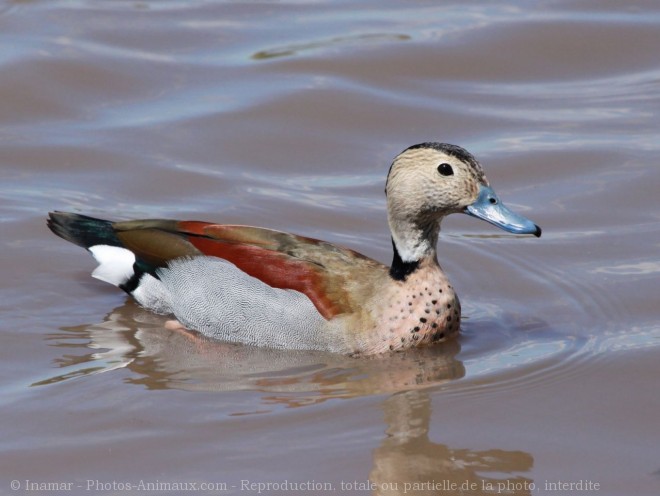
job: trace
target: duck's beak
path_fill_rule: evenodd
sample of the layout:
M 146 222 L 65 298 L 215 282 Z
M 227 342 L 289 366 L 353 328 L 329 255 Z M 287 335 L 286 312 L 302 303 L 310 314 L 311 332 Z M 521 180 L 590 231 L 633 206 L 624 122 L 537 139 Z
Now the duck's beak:
M 480 189 L 479 194 L 475 202 L 465 208 L 464 213 L 484 220 L 508 232 L 519 234 L 532 234 L 537 237 L 541 237 L 541 228 L 530 220 L 508 209 L 501 201 L 493 189 L 488 186 L 480 185 Z

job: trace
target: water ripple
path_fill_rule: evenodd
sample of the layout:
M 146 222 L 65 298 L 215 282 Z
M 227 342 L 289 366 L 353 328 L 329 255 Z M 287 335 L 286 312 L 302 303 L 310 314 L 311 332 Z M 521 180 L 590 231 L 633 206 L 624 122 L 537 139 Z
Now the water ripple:
M 360 47 L 375 44 L 380 44 L 411 40 L 410 36 L 403 34 L 373 33 L 348 36 L 344 36 L 323 40 L 292 44 L 268 49 L 261 50 L 253 54 L 251 58 L 255 60 L 266 60 L 274 58 L 298 55 L 307 52 L 315 50 L 325 50 L 337 47 L 346 48 L 344 47 L 358 46 Z

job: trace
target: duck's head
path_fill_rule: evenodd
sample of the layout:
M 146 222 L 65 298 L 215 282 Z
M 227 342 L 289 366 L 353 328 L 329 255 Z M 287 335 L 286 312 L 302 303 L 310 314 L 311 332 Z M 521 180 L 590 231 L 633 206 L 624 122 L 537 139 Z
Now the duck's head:
M 395 158 L 389 172 L 385 188 L 388 204 L 388 215 L 395 251 L 395 260 L 398 255 L 403 263 L 415 263 L 428 256 L 434 256 L 441 219 L 452 213 L 464 213 L 484 220 L 511 233 L 541 235 L 541 228 L 528 219 L 508 209 L 490 186 L 481 166 L 472 154 L 458 146 L 441 143 L 422 143 L 408 148 Z

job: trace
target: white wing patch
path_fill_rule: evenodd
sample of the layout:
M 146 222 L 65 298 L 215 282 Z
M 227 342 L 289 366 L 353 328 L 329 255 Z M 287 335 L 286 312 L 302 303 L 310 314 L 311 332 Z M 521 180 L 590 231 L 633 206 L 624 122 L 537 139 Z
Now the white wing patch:
M 128 281 L 134 273 L 133 266 L 136 260 L 135 255 L 130 251 L 124 248 L 106 245 L 98 245 L 89 247 L 89 250 L 100 265 L 92 272 L 92 277 L 109 283 L 113 285 L 118 286 Z

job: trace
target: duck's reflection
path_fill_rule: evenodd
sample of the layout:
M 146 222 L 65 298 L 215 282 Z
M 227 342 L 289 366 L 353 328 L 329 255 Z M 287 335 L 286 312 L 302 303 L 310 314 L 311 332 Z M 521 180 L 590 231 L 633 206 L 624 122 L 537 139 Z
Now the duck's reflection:
M 407 494 L 424 495 L 444 494 L 448 495 L 467 494 L 473 495 L 490 494 L 508 494 L 525 495 L 533 493 L 533 480 L 520 476 L 508 476 L 512 474 L 528 472 L 534 461 L 530 454 L 520 451 L 506 451 L 494 449 L 481 451 L 452 448 L 446 445 L 432 442 L 429 438 L 429 433 L 432 409 L 431 398 L 423 389 L 393 394 L 383 403 L 386 423 L 386 437 L 374 452 L 374 467 L 369 477 L 376 488 L 373 494 L 382 495 Z M 495 475 L 489 478 L 488 473 Z
M 56 361 L 60 373 L 33 385 L 51 384 L 74 378 L 128 367 L 132 373 L 128 381 L 153 389 L 179 389 L 209 391 L 260 391 L 262 403 L 297 407 L 321 402 L 330 399 L 392 393 L 383 403 L 387 436 L 373 452 L 374 463 L 370 476 L 378 495 L 419 494 L 530 494 L 531 479 L 512 475 L 529 471 L 533 462 L 531 455 L 518 451 L 487 450 L 481 451 L 454 448 L 429 440 L 429 432 L 432 410 L 428 388 L 463 377 L 466 373 L 462 362 L 455 358 L 461 348 L 456 340 L 442 346 L 368 359 L 356 359 L 319 352 L 282 351 L 221 343 L 190 334 L 167 330 L 163 327 L 164 319 L 142 310 L 129 301 L 109 314 L 101 324 L 72 327 L 50 335 L 47 339 L 67 351 Z M 234 416 L 254 412 L 235 411 Z

